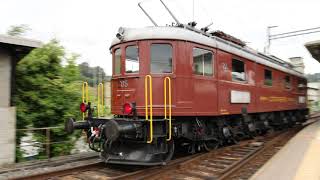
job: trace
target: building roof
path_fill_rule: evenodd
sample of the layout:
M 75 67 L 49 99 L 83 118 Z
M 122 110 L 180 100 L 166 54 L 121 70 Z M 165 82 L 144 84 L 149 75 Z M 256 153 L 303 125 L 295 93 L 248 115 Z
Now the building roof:
M 118 35 L 120 32 L 123 36 L 120 38 L 116 38 L 113 40 L 110 48 L 120 43 L 125 42 L 140 40 L 157 39 L 161 39 L 180 40 L 192 42 L 205 45 L 223 50 L 231 53 L 254 61 L 258 63 L 290 74 L 304 78 L 304 74 L 301 73 L 293 69 L 291 64 L 274 56 L 264 54 L 246 46 L 241 46 L 232 42 L 223 39 L 216 36 L 212 36 L 206 33 L 202 33 L 184 28 L 173 26 L 156 26 L 158 27 L 133 28 L 120 28 Z
M 9 50 L 15 56 L 17 61 L 18 61 L 21 59 L 32 50 L 32 49 L 37 48 L 42 46 L 42 43 L 40 41 L 23 38 L 14 36 L 0 35 L 0 48 L 3 48 Z
M 320 64 L 320 40 L 316 40 L 318 41 L 312 41 L 305 44 L 305 46 L 308 50 L 314 59 L 316 59 Z
M 22 46 L 36 48 L 40 47 L 43 44 L 40 41 L 28 39 L 14 36 L 0 35 L 0 43 L 3 44 L 11 45 Z

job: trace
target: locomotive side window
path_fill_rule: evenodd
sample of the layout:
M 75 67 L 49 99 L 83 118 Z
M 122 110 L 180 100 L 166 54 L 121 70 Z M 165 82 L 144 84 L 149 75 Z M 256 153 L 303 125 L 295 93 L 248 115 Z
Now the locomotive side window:
M 126 49 L 126 59 L 125 63 L 126 73 L 138 73 L 139 71 L 139 62 L 138 51 L 138 47 L 136 46 L 128 46 Z
M 272 71 L 265 69 L 264 73 L 265 77 L 264 80 L 264 84 L 268 86 L 272 86 Z
M 212 52 L 211 52 L 207 50 L 196 48 L 194 48 L 193 51 L 193 73 L 198 75 L 207 76 L 212 76 L 213 74 L 212 58 L 213 56 Z
M 169 44 L 152 44 L 151 47 L 151 73 L 171 73 L 172 71 L 172 46 Z
M 116 74 L 116 75 L 121 73 L 121 49 L 119 48 L 115 50 L 114 55 L 114 74 Z
M 305 80 L 303 79 L 298 79 L 298 90 L 299 92 L 303 92 L 303 90 L 307 87 L 306 84 L 307 84 Z
M 286 89 L 290 89 L 291 87 L 291 81 L 290 76 L 285 76 L 284 84 Z
M 245 66 L 244 62 L 234 59 L 232 59 L 232 80 L 239 81 L 246 81 L 245 72 Z

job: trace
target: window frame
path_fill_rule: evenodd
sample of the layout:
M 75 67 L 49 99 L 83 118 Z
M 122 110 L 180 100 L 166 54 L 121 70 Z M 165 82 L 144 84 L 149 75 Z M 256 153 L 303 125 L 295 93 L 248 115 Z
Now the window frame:
M 291 90 L 293 87 L 292 82 L 293 84 L 291 76 L 286 74 L 284 76 L 283 83 L 284 81 L 283 85 L 284 83 L 284 88 L 287 90 Z M 287 85 L 286 77 L 289 77 L 289 88 Z
M 192 52 L 191 59 L 192 59 L 191 70 L 192 75 L 200 77 L 215 77 L 215 56 L 214 52 L 210 49 L 199 46 L 193 46 L 191 49 L 191 54 Z M 194 49 L 198 49 L 207 51 L 211 53 L 212 54 L 211 61 L 212 74 L 210 75 L 205 75 L 204 70 L 204 60 L 202 61 L 203 63 L 201 64 L 203 64 L 202 68 L 203 72 L 201 76 L 200 74 L 195 74 L 193 68 L 194 64 L 194 60 L 193 51 Z
M 113 69 L 112 67 L 113 71 L 113 76 L 121 76 L 123 74 L 122 71 L 122 50 L 121 46 L 118 46 L 114 48 L 112 52 L 113 52 L 112 57 L 113 55 Z M 120 72 L 117 74 L 115 73 L 116 69 L 115 63 L 116 61 L 116 56 L 115 54 L 117 50 L 120 50 Z
M 149 64 L 149 73 L 153 75 L 167 75 L 174 74 L 175 70 L 175 48 L 173 43 L 169 41 L 160 41 L 154 40 L 156 41 L 150 41 L 149 44 L 149 48 L 148 46 L 149 52 L 149 56 L 148 60 Z M 151 59 L 152 53 L 151 49 L 153 44 L 159 44 L 170 45 L 172 50 L 172 54 L 171 54 L 172 59 L 171 64 L 172 62 L 171 72 L 169 73 L 162 73 L 156 72 L 158 73 L 152 72 L 151 67 L 152 62 Z
M 140 66 L 141 62 L 140 53 L 140 49 L 137 43 L 129 43 L 131 44 L 126 44 L 124 47 L 124 74 L 127 75 L 136 75 L 140 73 L 141 72 L 141 68 Z M 139 52 L 137 52 L 139 60 L 138 59 L 139 65 L 139 71 L 137 72 L 127 73 L 126 70 L 126 51 L 127 47 L 129 47 L 130 46 L 135 46 L 137 47 L 137 51 Z
M 271 87 L 274 85 L 273 78 L 274 80 L 273 75 L 273 71 L 271 69 L 265 68 L 264 69 L 264 81 L 263 85 L 266 87 Z M 266 71 L 270 71 L 271 73 L 271 85 L 266 84 L 266 77 L 265 73 Z
M 299 93 L 305 92 L 304 91 L 307 87 L 307 80 L 299 77 L 297 80 L 297 86 L 296 86 Z M 300 84 L 302 84 L 302 87 L 300 87 Z M 302 83 L 300 82 L 303 81 Z
M 247 67 L 245 66 L 247 66 L 245 62 L 245 61 L 238 57 L 232 57 L 231 60 L 231 67 L 230 71 L 231 75 L 231 81 L 234 82 L 246 84 L 248 83 L 247 72 L 246 74 L 247 70 Z M 239 61 L 243 63 L 244 65 L 244 75 L 245 79 L 243 80 L 241 80 L 233 79 L 232 73 L 233 71 L 233 60 Z

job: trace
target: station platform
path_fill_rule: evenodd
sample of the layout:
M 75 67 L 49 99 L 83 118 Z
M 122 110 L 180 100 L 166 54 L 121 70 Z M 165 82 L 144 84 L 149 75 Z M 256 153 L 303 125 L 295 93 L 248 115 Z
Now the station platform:
M 320 180 L 320 122 L 319 120 L 307 126 L 294 137 L 275 155 L 258 171 L 249 179 L 253 180 L 316 180 Z

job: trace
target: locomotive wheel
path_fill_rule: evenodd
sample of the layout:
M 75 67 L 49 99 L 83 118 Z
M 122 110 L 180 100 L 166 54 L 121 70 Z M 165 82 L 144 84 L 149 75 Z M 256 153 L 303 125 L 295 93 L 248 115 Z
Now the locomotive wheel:
M 175 144 L 174 146 L 174 141 L 172 140 L 168 142 L 168 152 L 164 154 L 164 157 L 163 158 L 165 162 L 167 162 L 171 160 L 174 154 Z
M 218 148 L 219 144 L 219 142 L 214 140 L 210 140 L 212 141 L 205 141 L 203 145 L 205 151 L 209 152 L 210 151 Z

